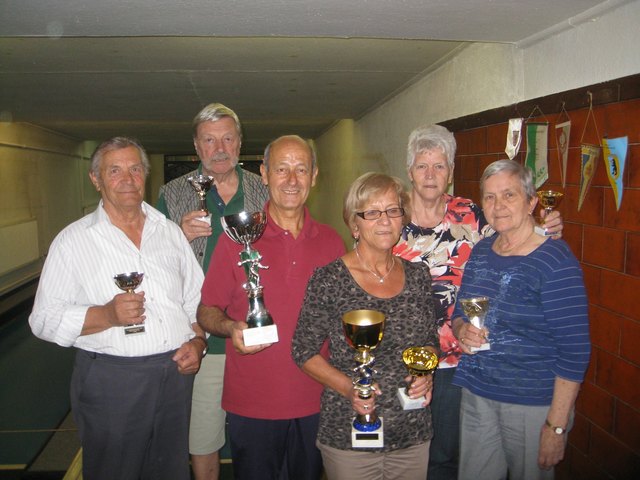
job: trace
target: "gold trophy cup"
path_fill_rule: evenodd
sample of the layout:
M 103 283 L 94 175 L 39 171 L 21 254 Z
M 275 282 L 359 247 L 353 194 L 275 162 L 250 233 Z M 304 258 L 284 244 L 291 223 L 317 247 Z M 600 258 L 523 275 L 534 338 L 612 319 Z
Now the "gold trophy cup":
M 113 278 L 118 288 L 128 293 L 134 293 L 135 289 L 139 286 L 143 279 L 145 273 L 139 272 L 129 272 L 115 275 Z M 124 331 L 125 335 L 141 334 L 145 332 L 145 324 L 133 324 L 124 327 Z
M 408 386 L 399 388 L 397 394 L 400 402 L 404 410 L 409 410 L 423 408 L 424 397 L 414 399 L 410 398 L 408 393 L 409 387 L 416 377 L 422 377 L 433 373 L 437 367 L 438 363 L 438 356 L 427 348 L 415 346 L 406 348 L 402 354 L 402 359 L 412 378 Z
M 385 315 L 379 311 L 371 310 L 353 310 L 344 314 L 342 319 L 344 334 L 348 344 L 357 351 L 354 357 L 357 366 L 352 370 L 357 374 L 353 379 L 353 385 L 361 399 L 369 399 L 373 395 L 375 381 L 372 376 L 377 372 L 373 369 L 374 357 L 371 352 L 376 348 L 382 339 L 385 320 Z M 369 414 L 362 415 L 357 414 L 352 424 L 352 448 L 379 448 L 384 446 L 383 433 L 383 419 L 372 410 Z
M 548 214 L 552 211 L 557 207 L 558 207 L 563 197 L 563 193 L 551 190 L 541 190 L 536 192 L 541 205 L 544 209 L 546 213 L 545 218 L 547 218 Z M 539 226 L 535 229 L 541 229 L 544 232 L 538 232 L 546 236 L 552 236 L 552 234 L 548 233 L 543 226 Z
M 489 297 L 475 297 L 463 299 L 459 299 L 462 309 L 472 325 L 479 329 L 483 329 L 485 324 L 485 320 L 489 307 Z M 470 347 L 470 351 L 481 351 L 490 349 L 490 344 L 487 342 L 478 347 Z
M 213 177 L 201 174 L 187 178 L 187 180 L 198 196 L 199 200 L 199 208 L 202 212 L 203 216 L 197 218 L 200 220 L 211 225 L 211 216 L 206 205 L 206 197 L 213 184 Z

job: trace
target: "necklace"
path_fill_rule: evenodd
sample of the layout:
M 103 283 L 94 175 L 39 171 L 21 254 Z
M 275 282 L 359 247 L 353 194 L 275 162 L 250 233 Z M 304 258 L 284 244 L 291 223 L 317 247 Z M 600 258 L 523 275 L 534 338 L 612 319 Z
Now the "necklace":
M 514 255 L 522 246 L 526 244 L 528 240 L 532 237 L 536 230 L 532 230 L 530 234 L 525 238 L 521 241 L 507 248 L 504 245 L 505 242 L 502 236 L 499 238 L 500 242 L 499 248 L 500 252 L 496 252 L 503 255 Z
M 382 284 L 389 275 L 393 269 L 395 265 L 395 260 L 392 255 L 391 260 L 392 264 L 390 268 L 389 266 L 386 274 L 382 276 L 377 273 L 366 264 L 362 259 L 359 254 L 357 244 L 355 248 L 356 255 L 359 261 L 364 268 L 371 273 L 374 277 L 378 279 L 378 282 Z

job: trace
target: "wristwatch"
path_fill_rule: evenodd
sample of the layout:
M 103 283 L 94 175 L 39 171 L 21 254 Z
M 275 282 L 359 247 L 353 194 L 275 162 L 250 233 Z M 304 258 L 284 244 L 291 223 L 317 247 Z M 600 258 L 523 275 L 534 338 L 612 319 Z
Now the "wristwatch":
M 565 428 L 558 426 L 554 426 L 550 423 L 548 419 L 545 419 L 545 425 L 551 429 L 555 434 L 560 435 L 564 434 L 566 432 L 566 428 Z
M 191 339 L 192 340 L 197 339 L 201 339 L 204 341 L 205 347 L 202 353 L 202 357 L 204 357 L 208 352 L 208 348 L 209 348 L 207 340 L 204 337 L 200 336 L 196 336 Z

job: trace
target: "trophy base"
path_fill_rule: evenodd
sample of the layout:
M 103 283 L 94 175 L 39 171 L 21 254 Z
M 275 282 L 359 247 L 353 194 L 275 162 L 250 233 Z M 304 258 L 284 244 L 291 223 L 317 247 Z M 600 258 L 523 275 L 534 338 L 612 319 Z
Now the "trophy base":
M 475 352 L 490 350 L 490 343 L 485 343 L 478 347 L 470 347 L 470 351 Z
M 124 327 L 124 334 L 128 336 L 131 335 L 137 335 L 145 333 L 145 325 L 141 324 L 137 324 L 135 325 L 131 325 Z
M 397 396 L 404 410 L 412 410 L 417 409 L 424 408 L 422 405 L 425 400 L 424 397 L 418 398 L 413 399 L 408 396 L 405 391 L 405 387 L 397 389 Z
M 203 222 L 209 224 L 207 225 L 211 225 L 211 221 L 212 217 L 209 213 L 209 215 L 200 217 L 196 217 L 196 219 Z
M 361 431 L 352 426 L 351 439 L 352 437 L 352 448 L 380 448 L 384 446 L 383 433 L 383 421 L 382 417 L 378 417 L 381 423 L 379 428 L 373 431 Z
M 276 325 L 275 324 L 267 326 L 243 329 L 243 337 L 245 346 L 251 346 L 276 343 L 279 341 L 277 329 Z
M 543 227 L 539 225 L 536 225 L 534 228 L 534 232 L 539 235 L 543 236 L 550 237 L 554 235 L 553 233 L 548 233 L 546 229 Z

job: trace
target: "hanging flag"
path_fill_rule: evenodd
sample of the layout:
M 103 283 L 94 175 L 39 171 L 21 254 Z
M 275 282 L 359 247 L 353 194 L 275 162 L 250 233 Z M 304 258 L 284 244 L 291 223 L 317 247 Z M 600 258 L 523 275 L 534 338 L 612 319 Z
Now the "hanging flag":
M 558 154 L 561 170 L 561 179 L 563 188 L 566 188 L 566 175 L 568 156 L 569 140 L 570 138 L 571 122 L 570 120 L 559 124 L 556 124 L 555 129 L 556 141 Z
M 533 173 L 533 178 L 536 189 L 540 187 L 548 178 L 548 123 L 527 123 L 526 127 L 527 141 L 527 151 L 525 165 L 531 169 Z
M 628 136 L 612 139 L 602 138 L 603 155 L 609 180 L 613 190 L 616 202 L 616 210 L 620 209 L 623 193 L 623 175 L 625 166 L 628 144 Z
M 514 118 L 509 120 L 509 124 L 508 128 L 505 152 L 511 161 L 515 157 L 518 152 L 521 142 L 521 133 L 523 118 Z
M 595 173 L 596 166 L 596 162 L 599 156 L 600 150 L 600 146 L 582 143 L 581 146 L 581 178 L 578 207 L 578 212 L 581 209 L 583 202 L 590 187 L 592 179 Z

